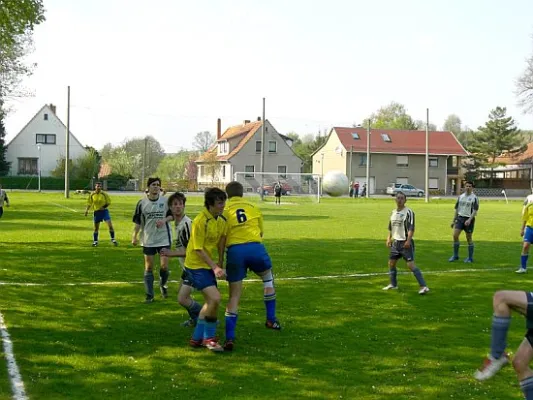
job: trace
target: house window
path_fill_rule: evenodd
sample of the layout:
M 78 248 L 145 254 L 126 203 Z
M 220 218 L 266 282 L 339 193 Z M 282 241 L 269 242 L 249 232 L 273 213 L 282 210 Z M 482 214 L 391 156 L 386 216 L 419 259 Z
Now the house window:
M 249 165 L 245 166 L 245 178 L 254 178 L 255 166 L 253 165 Z
M 256 152 L 259 153 L 262 151 L 262 141 L 256 141 Z
M 288 166 L 279 166 L 277 167 L 278 171 L 278 174 L 280 179 L 286 179 L 287 167 Z
M 224 142 L 220 142 L 219 145 L 218 154 L 223 155 L 228 154 L 229 146 L 228 142 L 226 141 L 222 141 Z
M 453 168 L 457 168 L 458 166 L 458 160 L 457 156 L 452 156 L 452 166 Z
M 222 165 L 222 178 L 225 178 L 226 176 L 226 165 Z
M 367 154 L 362 154 L 361 153 L 360 158 L 359 166 L 366 166 L 367 162 Z M 372 158 L 371 160 L 371 165 L 372 163 Z
M 199 176 L 202 177 L 203 177 L 204 173 L 204 167 L 202 164 L 199 168 Z
M 48 115 L 46 112 L 44 115 L 44 120 L 47 121 L 48 119 Z
M 382 133 L 381 136 L 384 142 L 391 142 L 391 140 L 390 136 L 386 133 Z
M 438 158 L 436 157 L 430 157 L 429 160 L 429 167 L 438 167 Z
M 406 177 L 397 177 L 396 179 L 396 183 L 402 185 L 404 185 L 408 184 L 408 178 Z
M 352 132 L 352 137 L 355 141 L 356 140 L 360 139 L 360 137 L 358 133 L 354 132 L 353 134 Z
M 18 174 L 21 175 L 37 175 L 38 173 L 38 159 L 36 158 L 19 158 L 18 161 Z
M 269 141 L 269 153 L 276 153 L 277 151 L 277 142 L 275 141 Z
M 56 135 L 54 134 L 36 134 L 36 144 L 56 144 Z
M 432 190 L 438 190 L 439 188 L 439 179 L 437 178 L 429 178 L 429 189 Z
M 398 155 L 397 158 L 397 162 L 396 160 L 397 167 L 408 167 L 409 165 L 408 156 L 402 156 Z

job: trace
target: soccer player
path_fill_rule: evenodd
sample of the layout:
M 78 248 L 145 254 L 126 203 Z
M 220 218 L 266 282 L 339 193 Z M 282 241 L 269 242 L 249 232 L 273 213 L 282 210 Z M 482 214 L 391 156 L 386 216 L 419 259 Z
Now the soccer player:
M 6 207 L 9 207 L 10 205 L 9 199 L 5 190 L 3 190 L 1 184 L 0 185 L 0 218 L 1 218 L 3 214 L 3 210 L 4 204 L 5 202 Z
M 397 207 L 392 211 L 389 222 L 389 234 L 386 241 L 387 246 L 390 248 L 389 265 L 390 273 L 390 284 L 384 287 L 383 290 L 391 290 L 398 289 L 397 280 L 397 270 L 396 266 L 398 259 L 403 258 L 406 262 L 408 267 L 415 277 L 420 287 L 418 294 L 423 295 L 429 292 L 429 288 L 427 287 L 421 271 L 414 263 L 415 244 L 413 238 L 415 227 L 415 215 L 413 211 L 405 206 L 406 200 L 406 195 L 400 191 L 396 193 L 395 199 Z
M 533 372 L 528 365 L 533 359 L 533 293 L 521 291 L 497 291 L 493 297 L 493 308 L 494 312 L 492 320 L 491 348 L 490 353 L 484 361 L 483 365 L 475 372 L 474 377 L 479 380 L 485 380 L 490 378 L 496 374 L 499 370 L 509 362 L 509 358 L 505 351 L 507 345 L 506 341 L 511 319 L 511 311 L 514 310 L 520 313 L 526 317 L 526 327 L 527 331 L 523 340 L 517 350 L 512 363 L 518 378 L 522 392 L 527 400 L 533 400 Z
M 262 279 L 264 288 L 264 301 L 266 309 L 266 327 L 275 330 L 280 330 L 281 326 L 276 317 L 276 296 L 273 282 L 272 265 L 271 260 L 263 244 L 263 216 L 258 207 L 243 198 L 243 187 L 241 183 L 234 181 L 225 186 L 228 197 L 227 207 L 224 213 L 227 222 L 224 244 L 227 249 L 226 273 L 229 284 L 229 298 L 225 316 L 226 336 L 225 349 L 229 351 L 233 350 L 235 338 L 235 330 L 237 322 L 239 301 L 242 293 L 242 281 L 246 277 L 248 268 Z
M 223 347 L 216 340 L 217 313 L 221 298 L 217 285 L 217 278 L 225 277 L 225 272 L 221 267 L 221 260 L 223 260 L 223 243 L 222 239 L 226 226 L 226 220 L 222 214 L 224 209 L 227 196 L 225 192 L 217 188 L 211 188 L 205 191 L 204 202 L 205 208 L 193 219 L 191 236 L 186 250 L 185 271 L 194 288 L 202 292 L 205 302 L 201 310 L 189 344 L 193 347 L 205 347 L 214 352 L 224 351 Z M 213 256 L 218 249 L 218 265 Z
M 459 250 L 460 244 L 459 239 L 460 233 L 464 230 L 468 244 L 468 257 L 463 261 L 466 263 L 473 263 L 474 245 L 472 239 L 472 235 L 474 230 L 475 218 L 479 209 L 479 199 L 473 192 L 473 182 L 467 181 L 465 184 L 465 192 L 459 196 L 455 206 L 455 214 L 451 226 L 454 229 L 453 234 L 453 255 L 449 260 L 450 263 L 459 259 Z
M 93 220 L 94 224 L 93 241 L 92 247 L 98 246 L 99 229 L 101 221 L 104 221 L 108 226 L 111 240 L 114 246 L 117 246 L 118 244 L 115 238 L 115 233 L 108 208 L 111 203 L 111 198 L 106 192 L 102 190 L 102 182 L 96 182 L 94 191 L 90 193 L 87 202 L 86 210 L 84 215 L 87 216 L 90 209 L 93 209 Z
M 277 204 L 281 205 L 282 186 L 280 182 L 279 181 L 275 184 L 274 188 L 275 200 L 275 204 Z
M 182 326 L 189 327 L 195 327 L 201 309 L 201 305 L 190 297 L 193 290 L 192 284 L 188 278 L 184 270 L 185 266 L 184 262 L 186 249 L 191 236 L 192 221 L 185 213 L 186 196 L 182 193 L 176 192 L 169 197 L 168 201 L 168 205 L 174 217 L 175 227 L 176 251 L 167 251 L 163 249 L 161 253 L 169 257 L 177 257 L 182 268 L 181 282 L 178 291 L 178 303 L 185 308 L 189 314 L 189 319 L 182 324 Z
M 530 246 L 533 241 L 533 202 L 530 202 L 526 199 L 522 213 L 522 226 L 520 234 L 523 238 L 523 246 L 521 256 L 521 265 L 519 269 L 514 272 L 522 274 L 527 272 L 527 265 L 529 254 L 529 250 Z
M 160 179 L 156 177 L 150 177 L 147 182 L 148 194 L 137 203 L 133 219 L 135 225 L 132 237 L 132 243 L 135 247 L 139 242 L 139 232 L 141 235 L 141 246 L 143 247 L 144 261 L 145 266 L 144 271 L 144 283 L 146 292 L 145 303 L 152 303 L 154 300 L 154 287 L 153 289 L 154 277 L 153 272 L 155 255 L 159 253 L 160 266 L 159 275 L 160 279 L 159 284 L 161 293 L 163 298 L 168 298 L 168 289 L 166 285 L 169 277 L 168 264 L 168 258 L 161 253 L 162 248 L 170 249 L 171 243 L 171 231 L 169 223 L 166 218 L 169 213 L 167 202 L 160 189 L 161 183 Z

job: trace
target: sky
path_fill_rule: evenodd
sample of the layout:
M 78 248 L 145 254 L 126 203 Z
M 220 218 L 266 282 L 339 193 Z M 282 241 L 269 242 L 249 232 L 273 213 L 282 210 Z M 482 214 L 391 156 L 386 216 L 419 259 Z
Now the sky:
M 448 115 L 457 113 L 465 126 L 474 129 L 485 123 L 491 109 L 504 105 L 520 129 L 533 129 L 533 115 L 523 115 L 514 93 L 516 79 L 526 67 L 526 58 L 533 54 L 533 0 L 450 0 L 437 2 L 425 0 L 268 0 L 153 0 L 149 2 L 137 0 L 44 0 L 47 21 L 35 29 L 35 50 L 27 60 L 38 64 L 32 77 L 24 79 L 24 87 L 33 92 L 33 97 L 11 99 L 8 104 L 11 110 L 6 119 L 7 141 L 11 140 L 44 104 L 55 103 L 58 116 L 65 122 L 67 113 L 67 86 L 71 87 L 70 129 L 81 143 L 100 149 L 107 143 L 118 145 L 130 138 L 153 135 L 169 153 L 192 147 L 194 135 L 202 131 L 216 132 L 216 118 L 222 118 L 222 129 L 262 116 L 262 98 L 266 99 L 265 115 L 280 133 L 295 132 L 302 135 L 327 131 L 334 126 L 351 126 L 392 101 L 402 103 L 413 118 L 425 120 L 428 107 L 431 121 L 440 128 Z

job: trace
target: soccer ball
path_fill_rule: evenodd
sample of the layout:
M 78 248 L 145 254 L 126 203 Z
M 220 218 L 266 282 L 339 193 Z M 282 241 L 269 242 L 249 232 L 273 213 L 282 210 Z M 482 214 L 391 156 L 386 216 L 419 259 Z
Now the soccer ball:
M 324 192 L 331 196 L 337 197 L 348 193 L 349 188 L 349 184 L 347 176 L 343 172 L 339 171 L 330 171 L 324 176 L 322 186 Z

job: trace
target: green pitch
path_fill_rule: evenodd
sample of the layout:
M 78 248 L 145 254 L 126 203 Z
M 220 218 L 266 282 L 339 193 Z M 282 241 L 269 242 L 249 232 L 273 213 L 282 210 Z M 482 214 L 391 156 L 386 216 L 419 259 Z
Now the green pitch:
M 144 305 L 142 250 L 129 245 L 132 229 L 131 217 L 138 197 L 112 194 L 113 203 L 110 209 L 120 247 L 112 247 L 105 225 L 101 231 L 99 248 L 92 248 L 92 218 L 83 216 L 85 200 L 74 193 L 68 201 L 58 194 L 31 194 L 9 193 L 11 203 L 0 223 L 0 308 L 13 342 L 15 355 L 28 396 L 32 399 L 357 399 L 518 399 L 521 395 L 512 367 L 507 367 L 492 380 L 480 384 L 471 377 L 489 349 L 492 293 L 503 288 L 531 290 L 530 275 L 513 274 L 519 263 L 521 202 L 482 201 L 474 235 L 475 264 L 447 263 L 452 250 L 450 223 L 454 213 L 452 201 L 425 202 L 410 199 L 407 204 L 416 212 L 416 261 L 432 291 L 426 296 L 418 296 L 416 280 L 410 275 L 399 275 L 399 291 L 384 292 L 380 289 L 388 283 L 386 238 L 389 213 L 394 206 L 394 200 L 326 199 L 318 205 L 307 200 L 282 198 L 292 203 L 276 207 L 271 201 L 264 204 L 266 244 L 274 262 L 277 290 L 278 316 L 284 328 L 281 332 L 265 330 L 261 282 L 246 282 L 239 317 L 235 352 L 220 355 L 187 347 L 191 330 L 178 325 L 188 317 L 176 302 L 177 282 L 170 283 L 170 298 Z M 510 351 L 517 347 L 525 331 L 523 317 L 515 316 L 509 335 Z M 12 398 L 5 361 L 0 367 L 0 400 Z M 190 196 L 187 203 L 188 214 L 193 217 L 201 208 L 202 198 Z M 171 262 L 171 281 L 180 278 L 176 259 Z M 226 283 L 220 282 L 224 306 L 227 296 Z M 467 246 L 461 246 L 461 259 L 466 256 Z M 217 334 L 224 336 L 222 322 Z M 407 271 L 402 260 L 399 271 Z

